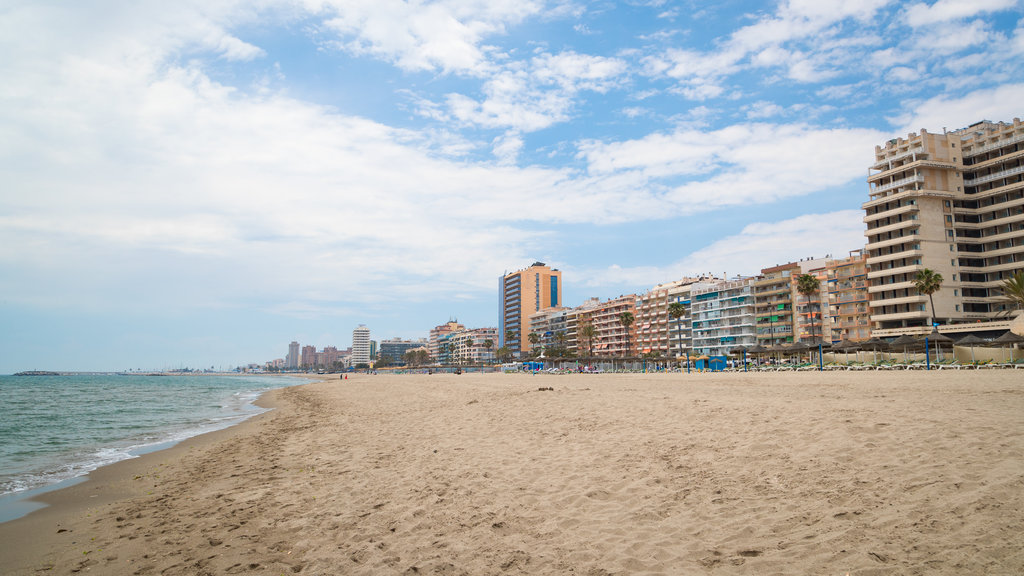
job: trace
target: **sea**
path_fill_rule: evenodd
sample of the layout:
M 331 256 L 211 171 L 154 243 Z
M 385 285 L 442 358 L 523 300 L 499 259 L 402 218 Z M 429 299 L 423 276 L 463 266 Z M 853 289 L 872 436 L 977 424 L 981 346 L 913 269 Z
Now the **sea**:
M 217 375 L 63 374 L 59 375 L 0 376 L 0 523 L 20 516 L 41 505 L 26 502 L 27 497 L 46 490 L 69 485 L 96 468 L 170 446 L 192 436 L 228 427 L 264 411 L 253 403 L 264 391 L 298 384 L 294 377 L 263 375 Z

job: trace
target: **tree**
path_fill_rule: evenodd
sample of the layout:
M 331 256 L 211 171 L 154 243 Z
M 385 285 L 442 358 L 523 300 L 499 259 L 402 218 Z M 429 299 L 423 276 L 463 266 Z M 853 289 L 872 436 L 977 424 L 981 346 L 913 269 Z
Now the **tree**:
M 488 351 L 488 355 L 491 355 L 493 347 L 494 347 L 494 341 L 491 339 L 485 339 L 483 343 L 484 348 Z
M 943 281 L 943 277 L 938 273 L 926 268 L 917 272 L 913 282 L 916 289 L 922 294 L 928 295 L 930 304 L 930 321 L 928 325 L 931 326 L 934 322 L 935 311 L 934 306 L 933 294 L 939 290 Z
M 814 315 L 811 309 L 811 296 L 819 291 L 820 285 L 819 279 L 809 274 L 802 274 L 796 278 L 797 285 L 796 290 L 805 297 L 807 302 L 808 317 L 811 322 L 811 336 L 814 337 L 814 323 L 813 321 Z
M 625 330 L 626 346 L 626 356 L 628 356 L 631 349 L 629 327 L 633 324 L 635 319 L 633 314 L 627 311 L 619 314 L 618 318 L 620 323 Z
M 502 346 L 495 351 L 495 355 L 500 363 L 504 363 L 508 361 L 511 357 L 513 353 L 511 349 L 506 346 Z
M 668 316 L 677 321 L 677 331 L 680 332 L 679 337 L 679 356 L 682 356 L 682 340 L 680 319 L 685 316 L 687 310 L 685 304 L 679 301 L 668 304 Z
M 588 321 L 583 321 L 578 327 L 578 340 L 586 343 L 587 356 L 588 358 L 592 357 L 592 346 L 593 340 L 596 334 L 596 330 L 592 323 Z
M 512 329 L 507 329 L 505 333 L 505 347 L 514 352 L 514 350 L 518 348 L 517 335 L 516 331 Z M 513 348 L 513 342 L 516 342 L 516 346 Z
M 1024 310 L 1024 270 L 1018 270 L 1011 278 L 1004 279 L 999 287 L 1002 292 L 1004 297 L 1012 302 L 1016 308 Z
M 528 334 L 527 338 L 531 345 L 531 351 L 533 356 L 539 355 L 536 347 L 541 340 L 541 336 L 536 332 L 532 332 Z

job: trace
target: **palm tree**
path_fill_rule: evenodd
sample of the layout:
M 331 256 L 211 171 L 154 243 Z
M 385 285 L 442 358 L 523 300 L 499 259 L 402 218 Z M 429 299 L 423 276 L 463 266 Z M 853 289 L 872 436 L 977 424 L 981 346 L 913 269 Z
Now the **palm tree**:
M 505 346 L 503 347 L 509 348 L 510 351 L 514 351 L 513 350 L 512 342 L 516 340 L 516 332 L 512 329 L 507 329 L 505 333 Z M 515 348 L 519 348 L 518 343 Z
M 494 341 L 491 339 L 485 339 L 483 343 L 484 348 L 486 349 L 489 355 L 491 355 L 494 344 Z
M 596 330 L 592 323 L 587 320 L 578 327 L 578 339 L 586 342 L 587 358 L 592 357 L 592 347 L 593 339 L 596 335 Z
M 930 304 L 930 310 L 931 316 L 929 324 L 929 328 L 934 322 L 934 316 L 935 312 L 934 305 L 933 294 L 939 290 L 943 281 L 943 277 L 938 273 L 926 268 L 917 272 L 913 282 L 915 287 L 919 293 L 928 295 Z
M 808 317 L 811 322 L 811 337 L 814 338 L 814 324 L 813 320 L 814 316 L 811 310 L 811 296 L 819 291 L 820 285 L 819 279 L 809 274 L 802 274 L 796 278 L 797 285 L 796 290 L 805 297 L 807 302 Z
M 538 344 L 540 342 L 541 338 L 539 334 L 535 332 L 530 332 L 527 337 L 528 340 L 531 344 L 531 348 L 535 348 Z M 538 355 L 537 351 L 534 349 L 531 351 L 535 357 Z
M 1016 308 L 1024 310 L 1024 270 L 1019 270 L 1011 277 L 1003 280 L 1001 284 L 1000 288 L 1005 298 L 1009 300 L 1014 304 Z
M 630 341 L 629 327 L 633 324 L 635 319 L 633 314 L 627 311 L 619 314 L 619 322 L 625 330 L 626 346 L 626 357 L 631 350 Z
M 686 306 L 681 302 L 673 302 L 668 305 L 668 316 L 677 321 L 677 331 L 681 332 L 680 319 L 686 315 Z M 682 337 L 680 332 L 679 341 L 679 355 L 682 356 Z

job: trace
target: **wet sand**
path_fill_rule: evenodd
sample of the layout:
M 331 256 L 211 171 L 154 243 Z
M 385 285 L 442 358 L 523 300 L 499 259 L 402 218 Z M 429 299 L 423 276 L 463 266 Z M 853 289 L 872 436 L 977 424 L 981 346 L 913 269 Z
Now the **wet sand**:
M 527 376 L 507 375 L 358 376 L 274 391 L 264 397 L 278 408 L 238 426 L 94 472 L 88 482 L 44 495 L 48 508 L 0 526 L 0 573 L 9 574 L 630 574 L 1024 574 L 1024 379 L 1019 371 L 991 371 L 919 372 Z

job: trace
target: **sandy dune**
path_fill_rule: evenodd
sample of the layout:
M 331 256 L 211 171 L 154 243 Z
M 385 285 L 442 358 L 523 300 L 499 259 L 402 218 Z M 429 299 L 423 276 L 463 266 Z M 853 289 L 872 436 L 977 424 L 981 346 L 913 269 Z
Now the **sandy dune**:
M 93 481 L 50 495 L 56 505 L 22 520 L 0 524 L 0 567 L 5 574 L 234 574 L 912 574 L 1024 574 L 1024 379 L 1016 371 L 958 372 L 523 376 L 499 375 L 361 376 L 272 392 L 278 410 L 233 429 L 97 472 Z

